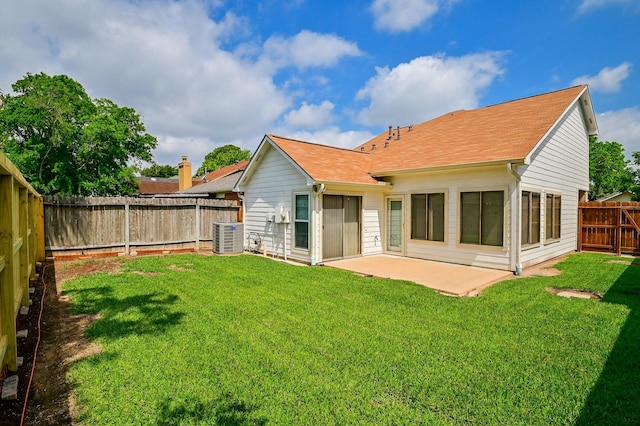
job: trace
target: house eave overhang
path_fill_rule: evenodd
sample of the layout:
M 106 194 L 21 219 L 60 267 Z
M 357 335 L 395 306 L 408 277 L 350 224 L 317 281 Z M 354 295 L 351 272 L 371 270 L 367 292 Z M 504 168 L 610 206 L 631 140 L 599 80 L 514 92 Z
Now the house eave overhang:
M 585 86 L 584 88 L 576 98 L 565 110 L 558 118 L 554 124 L 549 128 L 530 151 L 525 160 L 526 164 L 530 164 L 531 157 L 540 145 L 557 126 L 566 115 L 576 102 L 577 102 L 580 108 L 588 136 L 598 135 L 599 132 L 588 86 Z
M 269 146 L 274 149 L 290 162 L 305 179 L 308 186 L 313 185 L 314 181 L 312 177 L 292 158 L 273 141 L 269 137 L 268 135 L 265 135 L 249 162 L 233 189 L 233 192 L 243 192 L 243 186 L 251 176 L 256 165 L 260 161 L 264 155 L 264 152 L 267 146 Z
M 524 158 L 514 158 L 512 159 L 503 159 L 490 161 L 461 164 L 452 164 L 417 168 L 405 169 L 394 169 L 380 170 L 372 172 L 370 176 L 377 177 L 382 177 L 396 175 L 405 175 L 429 172 L 471 169 L 483 167 L 502 166 L 507 164 L 522 165 L 527 164 Z
M 393 186 L 391 182 L 379 181 L 375 183 L 353 182 L 342 181 L 330 180 L 318 180 L 313 182 L 313 185 L 319 185 L 324 184 L 325 186 L 329 185 L 336 186 L 347 186 L 361 188 L 374 189 L 378 189 L 382 190 L 392 188 Z

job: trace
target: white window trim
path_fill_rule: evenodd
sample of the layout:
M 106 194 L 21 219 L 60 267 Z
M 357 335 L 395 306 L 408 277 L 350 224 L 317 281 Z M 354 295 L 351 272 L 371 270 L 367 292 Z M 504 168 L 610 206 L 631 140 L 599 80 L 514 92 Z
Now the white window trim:
M 543 228 L 544 232 L 544 238 L 541 238 L 545 245 L 557 243 L 561 241 L 562 237 L 562 232 L 563 228 L 562 223 L 562 207 L 563 201 L 561 201 L 561 207 L 559 220 L 560 222 L 560 235 L 555 238 L 549 238 L 547 235 L 547 219 L 548 221 L 547 212 L 547 195 L 559 196 L 561 200 L 564 198 L 562 191 L 554 190 L 545 190 L 543 194 L 544 198 L 544 224 Z
M 408 241 L 413 244 L 447 246 L 449 242 L 449 188 L 428 188 L 430 189 L 416 190 L 409 191 L 407 199 L 409 204 L 408 213 L 408 222 L 409 226 L 408 235 Z M 440 241 L 423 239 L 415 239 L 411 237 L 412 233 L 412 196 L 417 194 L 426 194 L 427 196 L 430 194 L 444 194 L 444 224 L 443 222 L 444 241 Z M 428 206 L 428 200 L 427 202 L 427 208 Z
M 312 211 L 311 200 L 311 193 L 308 191 L 292 191 L 292 197 L 291 228 L 290 237 L 291 241 L 290 246 L 291 252 L 303 254 L 307 254 L 311 251 L 312 244 L 311 215 Z M 307 223 L 308 228 L 307 243 L 307 248 L 296 247 L 296 241 L 295 226 L 297 222 L 303 223 Z M 296 195 L 306 195 L 308 202 L 307 208 L 308 210 L 307 214 L 308 220 L 296 220 Z
M 480 187 L 464 187 L 458 188 L 456 196 L 457 211 L 456 236 L 456 246 L 460 248 L 488 251 L 495 251 L 506 252 L 509 246 L 508 242 L 509 234 L 508 230 L 509 222 L 509 190 L 508 186 L 484 186 Z M 461 242 L 461 226 L 462 214 L 461 194 L 468 192 L 491 192 L 494 191 L 502 191 L 504 195 L 503 200 L 503 246 L 497 246 L 465 243 Z
M 539 228 L 540 241 L 536 243 L 528 244 L 521 242 L 521 250 L 524 251 L 536 248 L 542 246 L 543 238 L 543 228 L 544 223 L 542 219 L 543 217 L 544 202 L 543 199 L 545 197 L 544 192 L 542 188 L 538 188 L 523 186 L 521 189 L 519 196 L 520 196 L 520 203 L 519 208 L 522 209 L 522 193 L 525 192 L 537 193 L 540 197 L 540 230 Z M 524 225 L 522 222 L 522 218 L 520 215 L 520 226 Z

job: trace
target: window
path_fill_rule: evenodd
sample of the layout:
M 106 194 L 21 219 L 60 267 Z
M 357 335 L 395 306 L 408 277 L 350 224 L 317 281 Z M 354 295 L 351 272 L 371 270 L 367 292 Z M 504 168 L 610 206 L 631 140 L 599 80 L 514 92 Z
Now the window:
M 556 194 L 546 194 L 545 211 L 545 240 L 552 240 L 560 238 L 561 224 L 561 196 Z
M 521 242 L 523 246 L 531 245 L 540 243 L 540 193 L 526 191 L 522 191 L 522 199 Z
M 486 245 L 495 246 L 503 246 L 504 210 L 504 191 L 484 191 L 482 192 L 465 192 L 461 193 L 461 243 Z
M 444 241 L 444 205 L 445 201 L 444 193 L 433 193 L 429 194 L 412 194 L 411 199 L 411 239 L 421 239 L 431 241 Z
M 307 250 L 309 249 L 309 194 L 295 194 L 294 228 L 294 244 L 295 248 Z

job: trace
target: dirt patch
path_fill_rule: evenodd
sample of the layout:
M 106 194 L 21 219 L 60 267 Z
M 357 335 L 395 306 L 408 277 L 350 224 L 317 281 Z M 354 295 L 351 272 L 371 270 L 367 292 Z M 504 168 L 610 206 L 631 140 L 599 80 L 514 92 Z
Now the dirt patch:
M 565 255 L 541 263 L 524 269 L 520 277 L 539 277 L 556 276 L 562 274 L 560 270 L 555 268 L 555 265 L 566 259 L 567 255 Z
M 549 293 L 563 297 L 572 298 L 590 299 L 595 300 L 599 300 L 603 297 L 599 293 L 582 289 L 578 289 L 572 288 L 571 289 L 563 288 L 560 289 L 551 287 L 547 287 L 546 289 Z
M 71 425 L 74 417 L 78 415 L 78 411 L 67 376 L 70 364 L 80 359 L 99 353 L 102 348 L 84 338 L 84 332 L 97 317 L 96 315 L 71 315 L 70 310 L 71 305 L 67 296 L 61 296 L 61 284 L 80 275 L 86 275 L 98 272 L 119 273 L 123 261 L 115 259 L 99 259 L 90 261 L 73 261 L 49 263 L 44 267 L 44 284 L 41 279 L 35 286 L 36 290 L 32 297 L 33 303 L 27 318 L 21 319 L 23 328 L 28 328 L 28 338 L 19 343 L 18 355 L 24 357 L 23 366 L 17 369 L 19 378 L 18 397 L 17 401 L 0 401 L 0 425 L 19 425 L 33 363 L 33 356 L 38 337 L 38 318 L 40 311 L 40 303 L 45 285 L 46 289 L 41 325 L 41 339 L 37 355 L 33 379 L 31 383 L 24 425 Z
M 61 287 L 65 282 L 80 275 L 88 275 L 100 272 L 104 272 L 117 274 L 122 272 L 123 259 L 106 258 L 100 259 L 74 261 L 57 261 L 53 264 L 53 277 L 56 284 L 56 293 L 60 294 L 62 290 Z
M 195 270 L 193 269 L 181 267 L 174 264 L 167 266 L 167 268 L 172 270 L 186 272 L 195 272 Z

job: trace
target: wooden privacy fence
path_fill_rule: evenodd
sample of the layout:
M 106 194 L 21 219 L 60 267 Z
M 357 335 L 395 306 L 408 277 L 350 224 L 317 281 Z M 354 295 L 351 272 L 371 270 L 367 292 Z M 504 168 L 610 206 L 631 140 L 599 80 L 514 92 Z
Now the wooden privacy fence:
M 241 220 L 241 208 L 238 201 L 190 198 L 81 197 L 45 197 L 44 203 L 45 223 L 45 249 L 53 256 L 111 253 L 134 255 L 140 252 L 151 252 L 177 250 L 200 250 L 212 247 L 212 223 L 217 222 L 237 222 Z
M 595 251 L 615 253 L 619 255 L 624 254 L 640 255 L 640 202 L 581 202 L 579 206 L 579 226 L 578 251 Z
M 17 320 L 21 307 L 29 307 L 29 279 L 36 279 L 36 261 L 44 261 L 44 246 L 42 212 L 42 198 L 30 185 L 4 154 L 0 151 L 0 379 L 4 376 L 6 369 L 13 371 L 17 370 Z

